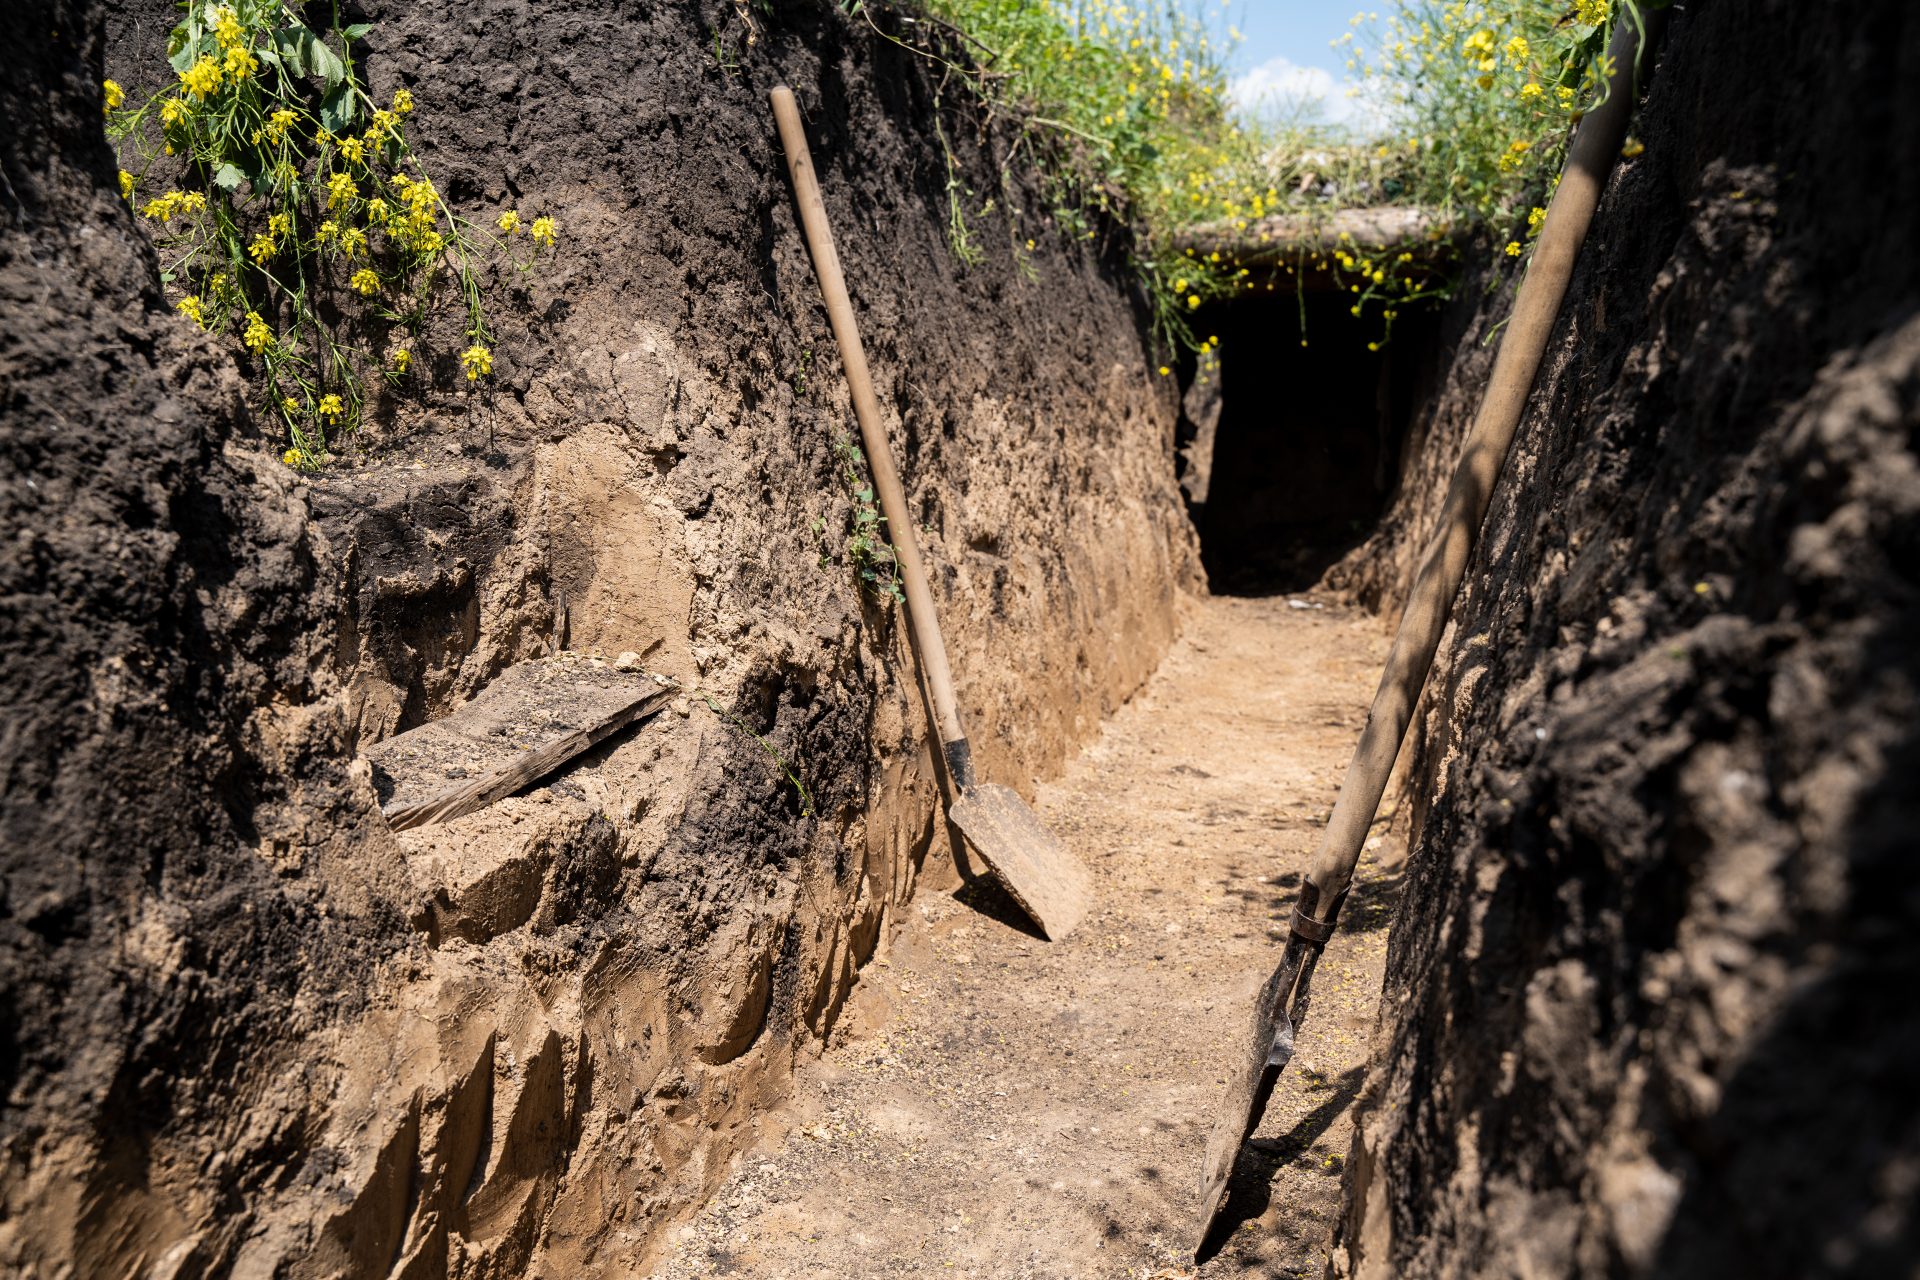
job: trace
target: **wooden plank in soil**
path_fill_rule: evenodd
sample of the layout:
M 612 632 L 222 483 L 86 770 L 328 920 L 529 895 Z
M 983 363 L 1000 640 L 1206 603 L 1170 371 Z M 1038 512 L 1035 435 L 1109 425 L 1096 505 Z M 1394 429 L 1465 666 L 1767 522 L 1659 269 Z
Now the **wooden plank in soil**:
M 564 654 L 511 667 L 471 701 L 439 720 L 398 735 L 365 749 L 385 816 L 393 829 L 400 830 L 452 820 L 515 794 L 607 738 L 657 712 L 675 692 L 644 673 L 621 671 L 602 660 Z

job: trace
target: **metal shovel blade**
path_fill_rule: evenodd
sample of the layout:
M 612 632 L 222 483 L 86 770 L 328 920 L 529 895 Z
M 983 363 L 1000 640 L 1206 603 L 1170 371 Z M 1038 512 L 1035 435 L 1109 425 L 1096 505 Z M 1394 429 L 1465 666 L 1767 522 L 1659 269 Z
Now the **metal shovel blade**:
M 1265 983 L 1245 1042 L 1246 1052 L 1235 1065 L 1208 1144 L 1202 1174 L 1202 1225 L 1194 1246 L 1196 1255 L 1204 1248 L 1224 1203 L 1239 1153 L 1263 1115 L 1277 1079 L 1294 1053 L 1294 1027 L 1284 1007 L 1300 963 L 1293 947 Z
M 1060 941 L 1080 923 L 1090 905 L 1091 891 L 1089 872 L 1040 821 L 1035 813 L 1007 786 L 981 782 L 961 792 L 948 814 L 1026 913 L 1035 921 L 1049 940 Z

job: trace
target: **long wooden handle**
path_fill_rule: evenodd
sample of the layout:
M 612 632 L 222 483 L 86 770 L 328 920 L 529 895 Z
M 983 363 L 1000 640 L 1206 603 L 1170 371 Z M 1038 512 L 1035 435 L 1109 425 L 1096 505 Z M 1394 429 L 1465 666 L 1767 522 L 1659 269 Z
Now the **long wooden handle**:
M 1330 919 L 1348 885 L 1427 675 L 1530 392 L 1605 181 L 1623 144 L 1634 92 L 1643 28 L 1623 13 L 1609 47 L 1611 66 L 1605 98 L 1580 123 L 1496 356 L 1486 393 L 1445 500 L 1439 528 L 1430 542 L 1410 595 L 1372 707 L 1307 879 Z
M 911 520 L 872 387 L 869 370 L 794 95 L 786 85 L 773 88 L 770 99 L 796 195 L 801 220 L 847 378 L 863 443 L 903 582 L 909 613 L 934 707 L 936 723 L 956 784 L 964 790 L 974 783 L 946 650 Z

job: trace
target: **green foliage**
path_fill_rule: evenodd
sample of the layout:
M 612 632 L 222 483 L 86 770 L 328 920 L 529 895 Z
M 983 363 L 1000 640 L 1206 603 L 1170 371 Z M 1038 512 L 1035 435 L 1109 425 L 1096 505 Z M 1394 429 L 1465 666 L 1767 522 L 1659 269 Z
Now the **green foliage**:
M 1157 333 L 1199 347 L 1185 318 L 1198 301 L 1233 289 L 1234 275 L 1212 263 L 1182 261 L 1172 239 L 1183 228 L 1214 218 L 1258 217 L 1281 207 L 1281 190 L 1254 159 L 1263 138 L 1236 121 L 1226 109 L 1224 56 L 1231 43 L 1176 8 L 1132 7 L 1110 0 L 925 0 L 940 28 L 960 36 L 948 65 L 993 107 L 1005 109 L 1047 164 L 1056 223 L 1067 235 L 1090 239 L 1094 233 L 1078 211 L 1092 208 L 1133 219 L 1141 234 L 1135 264 L 1153 306 Z M 958 250 L 970 247 L 970 233 L 949 153 L 950 236 Z
M 863 451 L 844 435 L 835 441 L 834 450 L 841 480 L 851 499 L 850 528 L 842 550 L 864 588 L 877 599 L 892 605 L 905 602 L 896 555 L 885 535 L 886 520 L 876 507 L 874 491 L 866 476 L 867 466 Z M 824 535 L 825 523 L 817 519 L 811 523 L 815 535 Z M 823 552 L 820 562 L 822 569 L 832 564 L 831 557 Z
M 1354 18 L 1355 31 L 1338 42 L 1354 49 L 1347 66 L 1364 78 L 1373 100 L 1382 106 L 1407 153 L 1411 197 L 1430 207 L 1501 229 L 1516 226 L 1521 213 L 1558 173 L 1572 125 L 1592 106 L 1598 86 L 1604 83 L 1602 55 L 1615 10 L 1614 0 L 1401 0 L 1383 20 L 1369 14 Z
M 1394 137 L 1391 150 L 1404 153 L 1407 197 L 1451 220 L 1486 229 L 1509 257 L 1523 258 L 1540 232 L 1574 126 L 1603 93 L 1609 69 L 1603 52 L 1616 21 L 1643 22 L 1643 12 L 1664 0 L 1399 0 L 1387 15 L 1355 15 L 1352 31 L 1335 43 L 1351 49 L 1347 67 L 1361 77 L 1369 97 L 1384 111 Z M 1399 304 L 1450 289 L 1453 281 L 1409 270 L 1395 249 L 1370 251 L 1344 245 L 1335 256 L 1356 295 L 1355 314 L 1370 301 L 1382 300 L 1389 329 Z M 1628 157 L 1643 149 L 1637 141 L 1628 141 Z
M 914 42 L 1015 123 L 1054 179 L 1055 223 L 1076 237 L 1093 235 L 1076 210 L 1099 208 L 1131 221 L 1137 234 L 1134 263 L 1162 338 L 1208 355 L 1215 344 L 1192 329 L 1190 315 L 1208 301 L 1275 285 L 1223 254 L 1190 252 L 1179 243 L 1196 227 L 1232 231 L 1257 244 L 1275 214 L 1321 222 L 1344 208 L 1389 203 L 1426 205 L 1447 220 L 1514 232 L 1510 252 L 1523 252 L 1524 222 L 1563 157 L 1568 125 L 1590 104 L 1606 37 L 1618 0 L 1397 0 L 1382 24 L 1373 14 L 1354 19 L 1361 33 L 1385 32 L 1351 54 L 1366 96 L 1387 114 L 1385 136 L 1369 138 L 1234 111 L 1227 100 L 1225 62 L 1238 33 L 1217 31 L 1199 17 L 1203 4 L 1131 4 L 1118 0 L 920 0 L 930 19 L 908 19 Z M 1398 307 L 1445 293 L 1453 283 L 1428 244 L 1373 248 L 1338 242 L 1293 264 L 1300 271 L 1330 271 L 1353 296 L 1356 309 L 1378 306 L 1389 331 Z M 949 154 L 950 236 L 959 252 L 973 244 L 952 168 Z
M 257 363 L 266 412 L 282 419 L 291 441 L 283 460 L 306 470 L 322 464 L 334 439 L 356 427 L 364 404 L 364 376 L 375 369 L 395 387 L 420 377 L 414 347 L 432 308 L 444 300 L 463 309 L 466 342 L 457 364 L 470 389 L 492 374 L 492 343 L 475 255 L 486 244 L 525 270 L 558 239 L 550 216 L 523 224 L 516 210 L 501 215 L 498 237 L 454 216 L 416 156 L 406 134 L 413 98 L 404 88 L 385 107 L 374 103 L 355 67 L 353 45 L 371 29 L 362 22 L 315 31 L 277 0 L 190 1 L 167 46 L 174 82 L 133 106 L 112 81 L 105 86 L 108 132 L 121 156 L 121 192 L 151 222 L 175 309 L 211 332 L 235 334 Z M 159 170 L 179 184 L 141 200 Z M 523 259 L 511 247 L 522 231 L 531 243 Z

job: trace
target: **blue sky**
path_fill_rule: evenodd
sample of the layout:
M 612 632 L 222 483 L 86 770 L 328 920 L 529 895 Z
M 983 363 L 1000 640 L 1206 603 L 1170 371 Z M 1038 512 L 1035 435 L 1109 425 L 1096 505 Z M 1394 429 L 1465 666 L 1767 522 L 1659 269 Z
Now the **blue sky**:
M 1226 9 L 1230 21 L 1246 38 L 1239 55 L 1240 71 L 1281 56 L 1298 66 L 1319 66 L 1334 72 L 1340 70 L 1344 59 L 1336 59 L 1328 44 L 1348 30 L 1348 20 L 1365 5 L 1352 0 L 1233 0 Z
M 1363 105 L 1347 95 L 1348 80 L 1344 53 L 1329 48 L 1330 43 L 1349 30 L 1349 19 L 1365 7 L 1361 0 L 1226 0 L 1187 0 L 1216 28 L 1231 24 L 1245 36 L 1231 62 L 1231 75 L 1235 99 L 1249 110 L 1279 110 L 1329 122 L 1365 127 L 1367 113 Z

